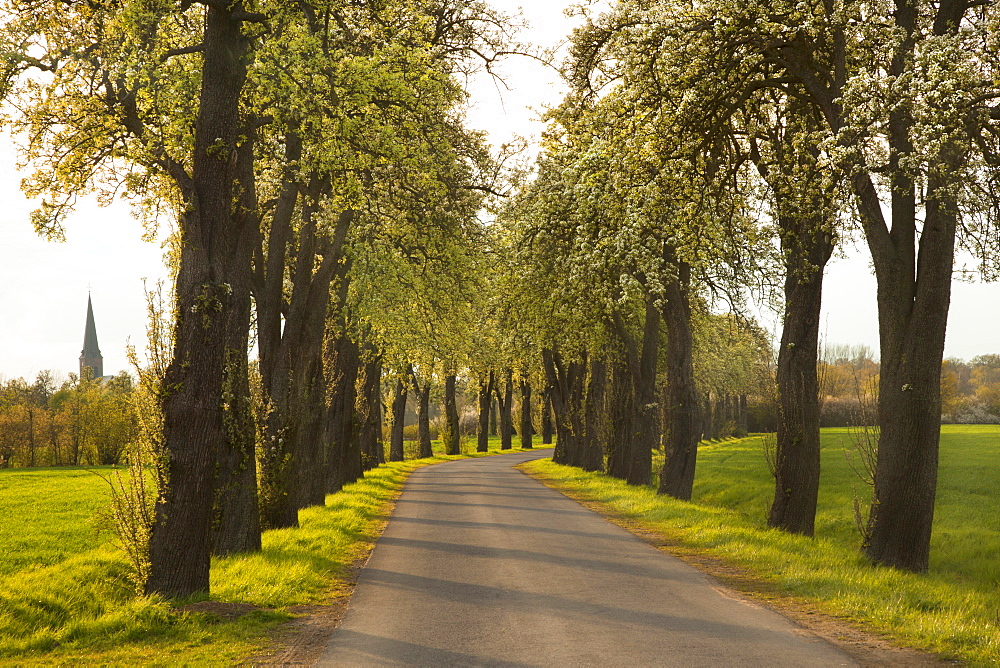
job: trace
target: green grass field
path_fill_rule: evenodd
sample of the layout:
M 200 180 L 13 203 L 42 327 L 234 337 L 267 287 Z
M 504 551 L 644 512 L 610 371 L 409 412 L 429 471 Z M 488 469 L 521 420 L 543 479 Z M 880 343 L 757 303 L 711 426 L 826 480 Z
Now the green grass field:
M 4 518 L 0 525 L 0 577 L 28 569 L 56 564 L 71 556 L 94 548 L 108 539 L 107 535 L 99 536 L 99 511 L 107 505 L 109 487 L 99 475 L 106 466 L 93 469 L 71 468 L 0 469 L 0 517 Z
M 288 606 L 321 602 L 343 585 L 347 567 L 367 552 L 380 531 L 389 507 L 411 471 L 426 464 L 460 458 L 439 455 L 431 459 L 388 464 L 367 473 L 363 479 L 328 497 L 325 506 L 300 510 L 300 528 L 265 532 L 262 553 L 213 560 L 211 600 L 256 605 L 259 609 L 231 622 L 211 614 L 180 612 L 163 600 L 136 595 L 126 559 L 113 546 L 109 532 L 97 532 L 110 490 L 99 470 L 65 469 L 0 470 L 0 609 L 0 664 L 12 661 L 18 665 L 47 664 L 173 665 L 237 663 L 265 647 L 275 626 L 291 617 L 285 610 Z M 499 439 L 490 443 L 491 455 L 499 452 Z M 465 443 L 462 451 L 469 452 L 476 444 Z
M 852 443 L 847 429 L 827 429 L 823 431 L 822 472 L 815 540 L 766 529 L 765 522 L 773 490 L 773 480 L 765 462 L 759 437 L 705 444 L 700 449 L 692 503 L 657 496 L 652 488 L 635 488 L 601 474 L 589 474 L 545 460 L 526 464 L 525 468 L 572 495 L 592 501 L 685 549 L 707 553 L 756 577 L 768 591 L 781 593 L 895 638 L 903 643 L 976 664 L 1000 664 L 1000 527 L 996 506 L 1000 495 L 1000 427 L 948 425 L 942 428 L 941 459 L 930 572 L 919 575 L 870 566 L 859 553 L 860 537 L 852 512 L 854 495 L 868 493 L 848 464 L 844 452 Z

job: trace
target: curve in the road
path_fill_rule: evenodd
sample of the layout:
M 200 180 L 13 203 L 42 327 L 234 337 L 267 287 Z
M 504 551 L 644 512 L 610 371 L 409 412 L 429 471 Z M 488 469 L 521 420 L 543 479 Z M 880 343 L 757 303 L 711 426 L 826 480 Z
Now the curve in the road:
M 652 547 L 589 510 L 512 468 L 520 462 L 551 454 L 544 450 L 438 464 L 413 472 L 361 576 L 347 612 L 318 665 L 327 666 L 392 665 L 593 666 L 854 666 L 852 658 L 776 613 L 729 595 L 698 571 Z

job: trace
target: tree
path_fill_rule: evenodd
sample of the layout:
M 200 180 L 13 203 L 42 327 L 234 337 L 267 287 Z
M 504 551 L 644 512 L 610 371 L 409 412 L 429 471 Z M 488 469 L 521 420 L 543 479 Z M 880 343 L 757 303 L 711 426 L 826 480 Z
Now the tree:
M 528 449 L 532 448 L 532 441 L 534 433 L 532 418 L 531 401 L 532 393 L 530 380 L 526 377 L 522 377 L 519 382 L 520 394 L 520 418 L 518 430 L 522 449 Z
M 477 394 L 478 408 L 477 452 L 488 452 L 489 424 L 490 412 L 495 385 L 495 374 L 493 370 L 489 370 L 484 377 L 480 378 Z
M 445 447 L 445 454 L 452 455 L 461 454 L 461 445 L 456 392 L 457 374 L 453 371 L 446 373 L 444 387 L 444 419 L 441 432 L 441 437 Z
M 250 394 L 243 388 L 247 329 L 249 322 L 249 246 L 244 240 L 253 235 L 246 216 L 235 213 L 232 205 L 240 157 L 239 134 L 242 126 L 239 103 L 245 79 L 249 39 L 245 31 L 246 20 L 263 21 L 263 17 L 247 13 L 240 1 L 224 7 L 213 4 L 207 6 L 202 41 L 202 77 L 189 176 L 180 163 L 165 161 L 189 207 L 180 218 L 181 255 L 176 287 L 178 310 L 173 357 L 164 381 L 170 389 L 164 399 L 164 445 L 170 461 L 168 488 L 160 491 L 150 545 L 150 571 L 145 591 L 174 598 L 209 589 L 208 579 L 213 499 L 212 474 L 226 440 L 227 425 L 224 419 L 228 378 L 234 400 Z M 259 529 L 253 526 L 246 537 L 246 548 L 259 548 Z M 245 451 L 236 455 L 244 468 L 250 468 L 254 455 Z
M 412 375 L 412 365 L 408 365 L 407 373 L 397 373 L 393 386 L 391 398 L 391 421 L 389 461 L 403 461 L 404 457 L 403 438 L 404 423 L 409 379 Z
M 247 334 L 249 323 L 249 223 L 233 206 L 236 178 L 250 148 L 239 107 L 252 35 L 265 17 L 245 10 L 243 2 L 140 6 L 133 3 L 105 5 L 39 2 L 9 11 L 6 35 L 16 41 L 8 59 L 51 73 L 44 81 L 26 78 L 17 92 L 25 112 L 15 120 L 15 129 L 27 130 L 31 141 L 26 154 L 39 168 L 26 185 L 27 193 L 46 197 L 32 218 L 38 230 L 57 236 L 77 194 L 100 186 L 113 193 L 120 185 L 128 192 L 173 203 L 180 212 L 174 357 L 165 382 L 171 389 L 164 397 L 165 443 L 170 463 L 167 487 L 160 492 L 150 554 L 151 568 L 147 591 L 178 597 L 208 588 L 216 462 L 233 454 L 252 465 L 252 434 L 236 437 L 229 427 L 248 425 L 248 407 L 238 399 L 245 396 Z M 259 547 L 259 533 L 252 527 L 237 539 Z M 33 42 L 45 45 L 41 57 L 25 48 Z M 252 498 L 241 514 L 252 516 L 256 504 Z

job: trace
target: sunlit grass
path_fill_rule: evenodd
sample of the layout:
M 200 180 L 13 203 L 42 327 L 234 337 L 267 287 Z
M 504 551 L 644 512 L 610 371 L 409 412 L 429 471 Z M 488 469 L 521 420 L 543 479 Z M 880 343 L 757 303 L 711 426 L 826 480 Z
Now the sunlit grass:
M 108 536 L 98 536 L 97 511 L 107 505 L 110 488 L 98 475 L 107 473 L 111 467 L 61 468 L 9 469 L 0 470 L 0 550 L 0 577 L 26 569 L 58 563 L 74 555 L 99 546 Z
M 851 443 L 847 429 L 824 429 L 821 484 L 816 538 L 804 538 L 765 528 L 765 519 L 774 484 L 765 462 L 759 437 L 705 445 L 700 451 L 693 503 L 658 496 L 651 487 L 632 487 L 601 474 L 590 474 L 544 460 L 528 463 L 523 467 L 572 495 L 591 500 L 684 548 L 704 551 L 759 578 L 766 588 L 812 603 L 837 616 L 848 618 L 913 646 L 975 663 L 1000 663 L 998 564 L 1000 545 L 996 508 L 1000 485 L 1000 427 L 950 425 L 943 428 L 939 482 L 930 573 L 920 575 L 870 566 L 859 553 L 860 537 L 853 518 L 852 498 L 867 491 L 848 465 L 843 449 Z
M 260 606 L 258 610 L 230 622 L 206 613 L 180 612 L 166 601 L 136 594 L 126 558 L 108 543 L 108 535 L 96 533 L 94 517 L 106 508 L 109 486 L 100 476 L 85 471 L 61 469 L 0 471 L 0 511 L 5 512 L 0 535 L 0 661 L 21 665 L 60 663 L 70 664 L 157 665 L 235 663 L 265 648 L 274 626 L 292 617 L 284 610 L 289 606 L 321 602 L 345 583 L 349 566 L 373 545 L 408 474 L 418 467 L 464 457 L 438 455 L 429 459 L 388 464 L 368 472 L 364 478 L 327 497 L 325 506 L 301 510 L 299 528 L 265 532 L 262 553 L 213 560 L 211 600 Z M 491 455 L 499 452 L 499 439 L 491 439 Z

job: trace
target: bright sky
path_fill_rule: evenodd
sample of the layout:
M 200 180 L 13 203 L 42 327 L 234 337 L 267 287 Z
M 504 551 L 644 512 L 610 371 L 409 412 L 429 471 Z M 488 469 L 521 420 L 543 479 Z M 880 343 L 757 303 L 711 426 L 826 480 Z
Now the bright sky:
M 128 368 L 124 349 L 129 341 L 141 350 L 144 346 L 146 321 L 142 278 L 149 279 L 150 286 L 166 275 L 159 244 L 141 241 L 142 230 L 124 202 L 105 209 L 85 201 L 67 223 L 66 243 L 46 242 L 35 235 L 27 218 L 32 206 L 18 190 L 22 175 L 13 170 L 16 158 L 9 138 L 0 134 L 0 161 L 10 167 L 0 175 L 0 332 L 0 376 L 33 378 L 39 370 L 52 369 L 59 377 L 76 370 L 83 340 L 88 290 L 92 296 L 98 335 L 107 375 Z M 512 58 L 502 66 L 507 88 L 482 77 L 473 82 L 474 103 L 469 115 L 470 125 L 488 131 L 497 146 L 515 134 L 537 137 L 542 125 L 535 120 L 546 105 L 555 105 L 564 91 L 556 72 L 529 58 Z M 869 268 L 866 249 L 847 249 L 851 258 L 834 260 L 827 270 L 823 322 L 826 340 L 832 343 L 862 343 L 878 350 L 874 279 Z M 1000 352 L 1000 286 L 956 283 L 953 294 L 946 355 L 968 359 L 980 353 Z M 566 19 L 562 9 L 571 2 L 536 1 L 520 9 L 531 26 L 521 39 L 548 48 L 562 42 L 577 20 Z M 522 4 L 508 0 L 493 0 L 492 4 L 507 13 L 516 13 Z M 764 326 L 777 332 L 773 319 Z

